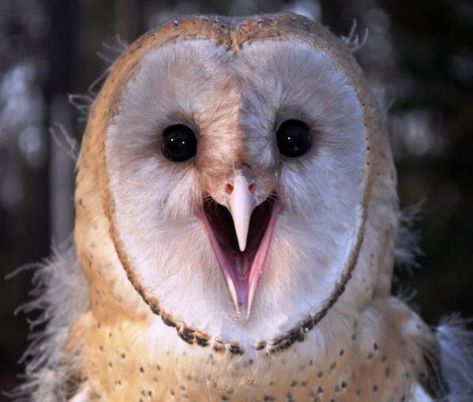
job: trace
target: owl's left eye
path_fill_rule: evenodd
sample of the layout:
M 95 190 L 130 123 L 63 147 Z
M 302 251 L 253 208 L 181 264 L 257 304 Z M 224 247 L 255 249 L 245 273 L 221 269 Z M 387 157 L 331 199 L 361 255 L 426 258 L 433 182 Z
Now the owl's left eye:
M 196 154 L 197 146 L 197 140 L 195 134 L 188 126 L 181 124 L 177 124 L 168 127 L 164 130 L 162 135 L 161 150 L 164 156 L 171 161 L 182 162 L 191 158 Z
M 283 122 L 278 129 L 276 133 L 278 147 L 282 155 L 293 158 L 301 156 L 308 152 L 312 143 L 308 125 L 300 120 L 291 119 Z

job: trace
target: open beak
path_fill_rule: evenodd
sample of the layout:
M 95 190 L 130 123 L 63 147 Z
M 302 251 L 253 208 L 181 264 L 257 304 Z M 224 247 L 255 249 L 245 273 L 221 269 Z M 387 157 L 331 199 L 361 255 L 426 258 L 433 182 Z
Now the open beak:
M 229 208 L 231 213 L 236 234 L 240 251 L 244 252 L 246 248 L 251 215 L 255 206 L 256 202 L 254 195 L 254 183 L 250 183 L 246 177 L 242 174 L 238 174 L 233 178 L 233 183 L 229 187 L 227 184 L 227 189 L 231 189 L 229 197 Z
M 204 224 L 213 250 L 226 282 L 239 319 L 249 319 L 256 290 L 269 250 L 276 221 L 281 208 L 274 193 L 258 205 L 255 196 L 256 185 L 251 176 L 238 170 L 232 178 L 225 183 L 225 206 L 210 200 L 204 201 L 203 213 L 198 214 Z

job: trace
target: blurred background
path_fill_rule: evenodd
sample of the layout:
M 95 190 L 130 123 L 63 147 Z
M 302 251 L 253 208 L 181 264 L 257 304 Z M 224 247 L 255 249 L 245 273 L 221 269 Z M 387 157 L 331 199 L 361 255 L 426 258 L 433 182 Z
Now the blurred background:
M 125 44 L 166 20 L 183 14 L 212 13 L 227 15 L 245 15 L 290 10 L 321 21 L 339 36 L 348 36 L 355 20 L 357 24 L 351 38 L 362 42 L 368 28 L 369 34 L 362 48 L 356 54 L 387 114 L 387 122 L 398 168 L 401 205 L 408 206 L 423 203 L 415 228 L 422 236 L 418 267 L 397 270 L 398 278 L 395 287 L 412 296 L 412 300 L 428 323 L 434 325 L 444 316 L 459 311 L 465 316 L 473 316 L 473 4 L 470 0 L 418 0 L 411 2 L 391 0 L 316 0 L 297 1 L 239 0 L 222 2 L 218 0 L 185 1 L 121 0 L 0 0 L 0 353 L 0 389 L 11 389 L 23 367 L 17 363 L 27 343 L 27 323 L 24 315 L 13 316 L 15 308 L 27 300 L 32 275 L 27 271 L 5 282 L 4 276 L 22 265 L 40 261 L 50 255 L 52 248 L 69 240 L 73 222 L 73 157 L 77 152 L 84 126 L 84 109 L 100 87 L 100 78 Z M 68 100 L 69 93 L 85 95 L 71 98 L 75 107 Z

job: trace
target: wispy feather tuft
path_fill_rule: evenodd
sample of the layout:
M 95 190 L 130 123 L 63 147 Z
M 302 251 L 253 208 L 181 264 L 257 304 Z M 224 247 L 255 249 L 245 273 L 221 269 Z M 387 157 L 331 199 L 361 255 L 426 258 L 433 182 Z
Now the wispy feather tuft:
M 106 68 L 99 76 L 89 87 L 87 93 L 83 94 L 69 94 L 68 97 L 70 104 L 79 112 L 79 121 L 86 121 L 88 117 L 91 108 L 96 96 L 109 73 L 113 64 L 128 47 L 128 43 L 117 34 L 115 38 L 115 43 L 102 43 L 102 50 L 97 52 L 97 56 L 106 63 Z
M 346 36 L 341 36 L 341 39 L 352 53 L 355 53 L 361 49 L 367 41 L 369 33 L 367 27 L 361 37 L 357 32 L 357 22 L 358 21 L 354 20 L 351 27 L 349 34 Z
M 440 346 L 440 355 L 441 371 L 448 386 L 449 392 L 448 402 L 469 402 L 473 401 L 473 333 L 467 329 L 467 322 L 456 315 L 445 320 L 437 329 L 437 339 Z
M 418 258 L 424 254 L 420 246 L 421 238 L 421 233 L 417 226 L 420 220 L 420 216 L 424 203 L 424 199 L 416 204 L 402 209 L 399 218 L 399 228 L 395 250 L 395 262 L 396 266 L 409 270 L 419 267 Z
M 23 376 L 24 382 L 9 397 L 18 402 L 60 402 L 65 400 L 65 385 L 71 373 L 78 371 L 80 362 L 73 358 L 63 359 L 63 353 L 71 327 L 88 307 L 88 292 L 86 282 L 75 256 L 75 249 L 71 246 L 63 246 L 56 250 L 52 259 L 41 264 L 32 265 L 25 268 L 35 270 L 33 277 L 33 288 L 28 295 L 33 299 L 18 308 L 16 313 L 30 314 L 40 312 L 36 319 L 29 321 L 30 327 L 30 344 L 20 361 L 27 366 Z

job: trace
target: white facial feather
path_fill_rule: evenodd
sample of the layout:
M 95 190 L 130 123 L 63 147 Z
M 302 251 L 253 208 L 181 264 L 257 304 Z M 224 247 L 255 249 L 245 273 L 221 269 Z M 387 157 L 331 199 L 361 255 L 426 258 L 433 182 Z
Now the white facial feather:
M 366 144 L 362 113 L 355 89 L 330 57 L 301 41 L 263 41 L 247 45 L 236 55 L 205 40 L 194 39 L 166 45 L 149 53 L 142 61 L 138 71 L 123 91 L 118 112 L 108 128 L 106 151 L 112 195 L 115 200 L 117 227 L 131 258 L 132 265 L 147 290 L 159 299 L 164 309 L 189 324 L 220 336 L 237 334 L 251 343 L 258 337 L 270 337 L 289 328 L 310 312 L 316 313 L 338 285 L 360 228 L 366 151 Z M 205 193 L 218 194 L 223 188 L 223 179 L 234 170 L 235 164 L 244 162 L 255 171 L 260 203 L 275 189 L 284 208 L 276 227 L 274 238 L 257 292 L 254 310 L 248 323 L 235 322 L 233 309 L 225 283 L 202 226 L 195 216 Z M 167 160 L 159 153 L 160 134 L 166 126 L 177 123 L 189 124 L 198 134 L 198 154 L 194 162 L 177 164 Z M 275 132 L 279 124 L 290 118 L 308 122 L 313 136 L 313 147 L 309 154 L 297 159 L 281 157 L 276 144 Z

